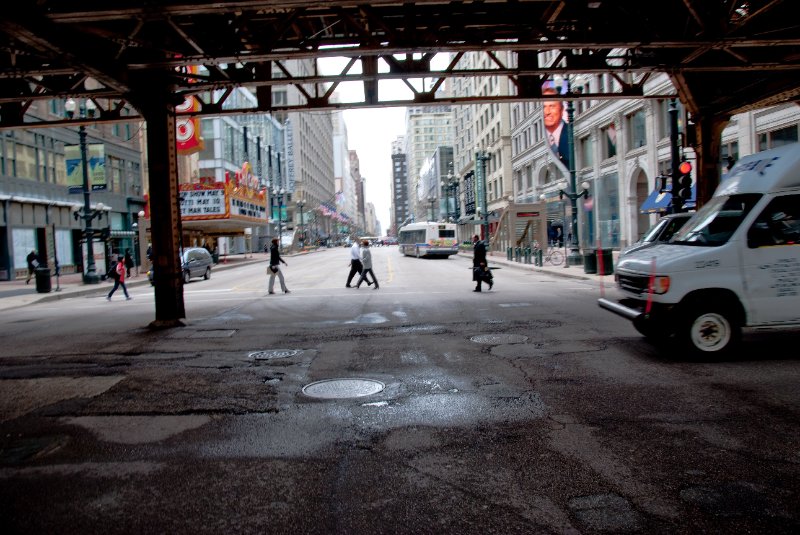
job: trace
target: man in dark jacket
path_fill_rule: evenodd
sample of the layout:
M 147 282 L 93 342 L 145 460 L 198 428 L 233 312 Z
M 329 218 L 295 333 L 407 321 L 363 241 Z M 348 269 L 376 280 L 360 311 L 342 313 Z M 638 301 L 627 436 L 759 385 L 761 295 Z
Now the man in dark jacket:
M 29 283 L 34 273 L 35 269 L 39 264 L 36 252 L 33 249 L 26 257 L 28 272 L 26 283 L 27 284 Z
M 481 283 L 485 281 L 489 284 L 489 289 L 493 287 L 493 282 L 491 278 L 491 272 L 488 270 L 486 256 L 487 252 L 484 242 L 480 240 L 479 236 L 475 235 L 473 238 L 473 244 L 474 248 L 473 253 L 473 279 L 476 283 L 475 292 L 481 292 Z

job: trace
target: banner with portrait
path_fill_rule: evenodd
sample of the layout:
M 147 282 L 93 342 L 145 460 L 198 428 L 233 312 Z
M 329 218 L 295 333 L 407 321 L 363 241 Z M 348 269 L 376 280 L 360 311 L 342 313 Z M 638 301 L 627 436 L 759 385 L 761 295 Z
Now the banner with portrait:
M 545 142 L 548 146 L 553 161 L 564 177 L 569 177 L 570 170 L 569 153 L 569 140 L 568 117 L 564 100 L 544 100 L 542 108 Z M 542 87 L 542 94 L 545 98 L 549 95 L 566 94 L 566 85 L 557 86 L 551 81 L 546 81 Z

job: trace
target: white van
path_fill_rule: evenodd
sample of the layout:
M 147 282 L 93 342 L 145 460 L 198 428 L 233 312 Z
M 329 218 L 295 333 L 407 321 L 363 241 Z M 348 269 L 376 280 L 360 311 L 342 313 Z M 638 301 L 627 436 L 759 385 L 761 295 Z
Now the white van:
M 721 354 L 732 349 L 741 336 L 742 328 L 800 326 L 800 144 L 792 144 L 742 158 L 719 186 L 713 196 L 674 236 L 671 242 L 631 253 L 620 260 L 615 273 L 615 280 L 624 297 L 620 300 L 599 299 L 601 307 L 633 321 L 634 327 L 643 335 L 654 339 L 674 337 L 695 355 Z

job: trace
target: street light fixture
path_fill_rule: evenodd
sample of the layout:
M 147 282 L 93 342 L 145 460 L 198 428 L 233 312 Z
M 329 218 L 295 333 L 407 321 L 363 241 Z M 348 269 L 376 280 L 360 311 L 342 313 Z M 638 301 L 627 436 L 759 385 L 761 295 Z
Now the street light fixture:
M 566 78 L 559 80 L 558 76 L 554 81 L 555 85 L 565 84 L 566 90 L 566 95 L 570 97 L 567 101 L 567 121 L 568 143 L 569 175 L 569 185 L 570 191 L 560 190 L 560 199 L 566 196 L 570 199 L 571 207 L 571 217 L 570 230 L 572 238 L 570 244 L 570 251 L 567 257 L 566 266 L 575 265 L 580 265 L 583 263 L 579 250 L 577 203 L 577 199 L 582 196 L 588 196 L 588 183 L 582 183 L 587 185 L 581 193 L 577 193 L 576 179 L 575 160 L 574 119 L 574 102 L 572 98 L 573 93 L 570 84 L 570 79 Z
M 475 156 L 476 160 L 476 171 L 480 169 L 480 174 L 478 182 L 479 189 L 478 193 L 482 204 L 482 224 L 484 228 L 484 234 L 483 238 L 488 245 L 489 241 L 489 218 L 487 196 L 487 187 L 486 166 L 486 162 L 490 160 L 491 156 L 481 149 L 476 148 Z M 477 162 L 481 162 L 479 167 Z
M 458 187 L 458 181 L 450 169 L 448 173 L 446 181 L 442 180 L 441 184 L 445 192 L 446 198 L 446 221 L 455 221 L 458 217 L 458 200 L 456 192 L 456 188 Z M 450 206 L 450 198 L 452 193 L 454 209 L 451 213 Z
M 303 208 L 306 202 L 301 198 L 296 201 L 296 204 L 299 209 L 300 213 L 300 229 L 301 231 L 299 240 L 301 249 L 304 247 L 305 241 L 305 228 L 303 216 Z
M 85 125 L 79 125 L 79 141 L 81 157 L 82 175 L 82 190 L 84 198 L 84 205 L 82 209 L 74 213 L 75 220 L 83 219 L 85 223 L 85 236 L 87 247 L 87 263 L 83 278 L 84 284 L 98 284 L 101 280 L 96 270 L 93 246 L 94 230 L 91 223 L 95 218 L 99 219 L 104 212 L 104 207 L 102 203 L 98 203 L 95 210 L 92 210 L 90 197 L 91 191 L 89 180 L 86 135 Z M 76 101 L 71 98 L 66 101 L 64 106 L 67 118 L 71 119 L 75 117 L 77 110 L 81 118 L 91 118 L 95 116 L 97 105 L 90 99 L 82 100 L 79 111 Z

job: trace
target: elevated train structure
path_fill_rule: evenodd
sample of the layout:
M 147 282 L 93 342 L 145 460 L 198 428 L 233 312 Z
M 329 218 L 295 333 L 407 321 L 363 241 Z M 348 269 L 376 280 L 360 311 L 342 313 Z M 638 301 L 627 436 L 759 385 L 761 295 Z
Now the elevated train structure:
M 648 97 L 680 97 L 694 124 L 692 143 L 698 156 L 698 205 L 708 200 L 716 187 L 720 134 L 732 114 L 798 99 L 800 92 L 800 35 L 793 2 L 777 0 L 659 0 L 535 0 L 468 2 L 374 0 L 368 4 L 349 1 L 257 0 L 164 0 L 145 3 L 133 0 L 42 0 L 18 3 L 0 19 L 0 130 L 142 119 L 146 121 L 153 245 L 167 260 L 156 288 L 156 325 L 179 325 L 184 312 L 179 256 L 180 220 L 176 176 L 175 117 L 322 109 L 415 105 L 464 104 L 501 100 L 541 100 L 542 82 L 554 75 L 612 73 L 622 89 L 614 92 L 569 92 L 559 97 L 568 100 L 644 97 L 643 85 L 654 72 L 666 72 L 678 94 Z M 506 97 L 483 95 L 452 97 L 438 91 L 449 77 L 508 77 L 517 91 Z M 95 117 L 69 120 L 32 118 L 26 113 L 33 101 L 90 97 L 99 109 Z M 292 72 L 289 60 L 345 57 L 344 66 L 337 74 Z M 252 86 L 258 99 L 255 107 L 222 109 L 232 87 Z M 382 100 L 379 86 L 385 80 L 404 80 L 414 96 L 407 100 Z M 364 98 L 361 102 L 337 103 L 331 97 L 337 85 L 353 81 L 363 85 Z M 272 101 L 275 86 L 295 86 L 303 98 L 294 106 Z M 486 54 L 492 67 L 469 69 L 457 67 L 459 59 L 468 52 Z M 451 53 L 451 61 L 444 69 L 432 70 L 432 60 L 436 53 Z M 514 50 L 516 63 L 503 65 L 494 51 Z M 188 96 L 196 99 L 198 109 L 175 112 Z M 557 51 L 549 63 L 540 65 L 540 51 Z

